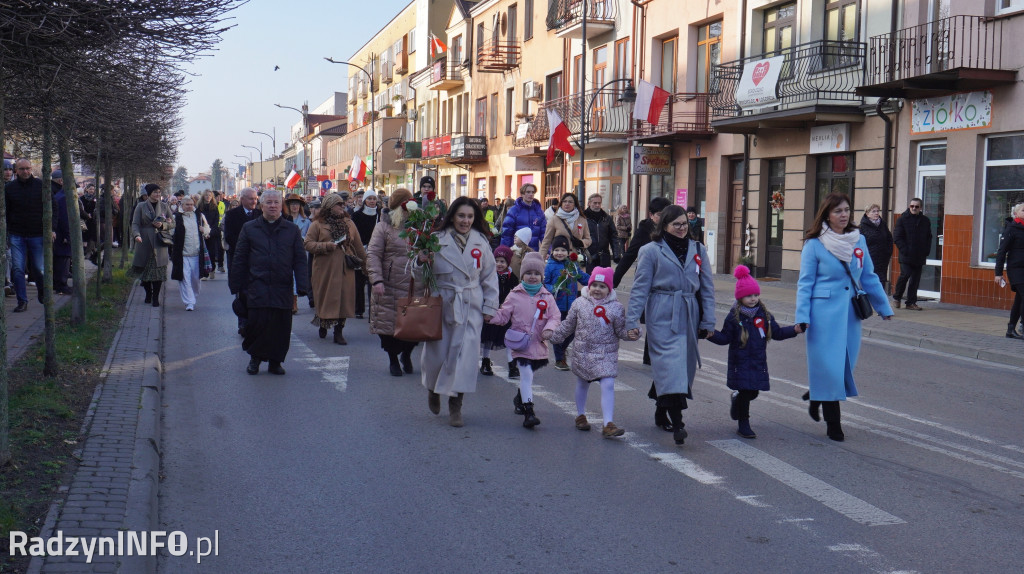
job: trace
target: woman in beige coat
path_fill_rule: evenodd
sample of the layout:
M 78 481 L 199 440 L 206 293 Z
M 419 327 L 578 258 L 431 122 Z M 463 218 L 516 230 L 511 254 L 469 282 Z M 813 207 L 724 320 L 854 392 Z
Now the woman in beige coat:
M 348 266 L 345 255 L 352 255 L 365 267 L 366 255 L 356 227 L 350 218 L 340 195 L 331 193 L 323 199 L 322 207 L 310 225 L 305 237 L 304 248 L 313 255 L 312 270 L 312 288 L 316 305 L 316 314 L 311 324 L 319 326 L 319 336 L 325 339 L 328 327 L 333 327 L 333 339 L 336 344 L 347 345 L 343 332 L 346 319 L 355 315 L 355 270 Z
M 425 343 L 421 363 L 423 384 L 428 390 L 428 407 L 433 414 L 440 414 L 440 395 L 448 395 L 450 426 L 463 427 L 461 409 L 464 392 L 475 392 L 480 356 L 480 343 L 483 324 L 498 311 L 498 284 L 494 260 L 488 240 L 488 233 L 479 204 L 474 200 L 464 196 L 456 199 L 448 210 L 437 234 L 441 249 L 430 257 L 437 286 L 436 294 L 442 298 L 442 339 Z M 417 258 L 422 264 L 429 256 L 422 252 Z
M 549 256 L 549 249 L 555 237 L 562 236 L 567 238 L 574 251 L 582 257 L 586 254 L 588 248 L 591 244 L 591 238 L 588 224 L 578 207 L 578 203 L 575 195 L 571 193 L 565 193 L 561 199 L 560 207 L 548 221 L 545 233 L 539 251 L 546 260 Z
M 405 202 L 412 199 L 412 194 L 408 189 L 398 188 L 389 199 L 389 213 L 375 227 L 367 248 L 367 275 L 372 287 L 369 316 L 371 333 L 379 336 L 382 348 L 389 354 L 391 376 L 400 376 L 413 372 L 411 353 L 417 343 L 397 339 L 393 336 L 395 327 L 397 298 L 408 296 L 409 281 L 413 280 L 412 263 L 408 256 L 409 243 L 399 235 L 410 213 L 404 206 Z M 422 284 L 417 283 L 414 287 L 415 292 L 422 292 Z

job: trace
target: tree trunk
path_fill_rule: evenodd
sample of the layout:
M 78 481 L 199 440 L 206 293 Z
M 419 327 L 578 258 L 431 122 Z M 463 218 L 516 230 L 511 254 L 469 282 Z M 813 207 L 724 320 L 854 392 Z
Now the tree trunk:
M 36 277 L 36 288 L 43 293 L 44 317 L 44 362 L 43 375 L 48 376 L 56 376 L 57 370 L 55 335 L 55 315 L 52 286 L 54 275 L 53 257 L 54 237 L 53 219 L 54 215 L 51 184 L 52 132 L 49 101 L 44 104 L 43 116 L 42 169 L 43 181 L 42 185 L 43 217 L 43 251 L 44 259 L 43 278 Z
M 84 267 L 84 247 L 76 180 L 73 170 L 73 165 L 65 134 L 59 134 L 59 141 L 60 167 L 64 175 L 63 179 L 68 213 L 72 256 L 71 257 L 71 271 L 73 286 L 71 306 L 71 321 L 73 325 L 80 325 L 86 322 L 86 287 Z
M 8 363 L 7 350 L 7 337 L 6 306 L 0 302 L 0 367 L 0 400 L 0 468 L 6 466 L 11 460 L 10 440 L 9 401 L 9 381 L 7 367 Z M 8 274 L 9 264 L 6 247 L 7 241 L 5 193 L 0 193 L 0 270 L 6 278 Z M 4 92 L 0 89 L 0 158 L 4 149 Z
M 102 275 L 100 268 L 103 264 L 103 260 L 105 256 L 105 245 L 106 239 L 105 226 L 109 220 L 104 212 L 106 203 L 109 202 L 109 194 L 104 191 L 105 183 L 101 183 L 101 165 L 102 141 L 101 139 L 97 147 L 96 163 L 94 167 L 98 197 L 98 208 L 94 209 L 94 215 L 97 219 L 97 268 L 95 274 L 95 298 L 98 302 L 102 297 L 101 287 Z
M 131 218 L 128 214 L 133 214 L 134 210 L 134 202 L 130 198 L 138 198 L 137 187 L 134 175 L 130 174 L 125 176 L 125 181 L 124 188 L 121 199 L 121 218 L 120 251 L 120 261 L 119 268 L 124 269 L 126 265 L 130 244 L 131 246 L 130 233 Z
M 103 282 L 108 283 L 112 282 L 112 270 L 111 259 L 113 255 L 113 248 L 112 244 L 113 238 L 113 188 L 112 165 L 110 158 L 106 158 L 104 165 L 104 180 L 107 188 L 106 193 L 107 200 L 104 205 L 104 219 L 107 223 L 104 235 L 104 249 L 102 275 Z

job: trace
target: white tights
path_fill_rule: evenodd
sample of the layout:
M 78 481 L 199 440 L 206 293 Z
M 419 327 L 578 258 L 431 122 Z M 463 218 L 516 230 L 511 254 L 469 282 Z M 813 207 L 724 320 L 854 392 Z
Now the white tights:
M 532 384 L 534 376 L 534 373 L 531 366 L 519 364 L 520 374 L 519 388 L 523 403 L 533 403 L 532 388 Z
M 614 411 L 614 384 L 615 380 L 612 376 L 600 379 L 599 383 L 601 387 L 601 402 L 603 421 L 605 425 L 613 421 Z M 585 414 L 586 402 L 590 383 L 577 376 L 577 382 L 575 395 L 578 415 Z

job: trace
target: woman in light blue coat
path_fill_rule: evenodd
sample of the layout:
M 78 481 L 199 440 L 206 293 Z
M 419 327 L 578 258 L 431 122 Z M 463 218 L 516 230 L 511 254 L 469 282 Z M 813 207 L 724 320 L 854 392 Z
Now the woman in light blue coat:
M 829 438 L 838 441 L 845 440 L 841 426 L 839 401 L 858 394 L 853 375 L 859 353 L 861 340 L 861 322 L 855 314 L 851 300 L 858 289 L 866 292 L 876 312 L 886 320 L 891 319 L 893 313 L 870 256 L 866 241 L 852 221 L 849 196 L 839 193 L 831 193 L 824 199 L 812 226 L 805 233 L 797 292 L 796 321 L 807 329 L 807 356 L 810 391 L 804 398 L 811 400 L 810 415 L 815 421 L 819 420 L 818 408 L 822 408 Z
M 646 310 L 649 349 L 658 409 L 665 409 L 671 421 L 675 443 L 682 446 L 687 435 L 682 419 L 682 410 L 686 408 L 686 397 L 692 398 L 691 388 L 700 359 L 696 343 L 715 327 L 714 287 L 710 262 L 703 245 L 688 238 L 689 228 L 685 210 L 678 206 L 669 206 L 660 213 L 660 218 L 651 236 L 653 241 L 640 249 L 626 317 L 626 325 L 632 335 L 639 335 L 639 318 Z

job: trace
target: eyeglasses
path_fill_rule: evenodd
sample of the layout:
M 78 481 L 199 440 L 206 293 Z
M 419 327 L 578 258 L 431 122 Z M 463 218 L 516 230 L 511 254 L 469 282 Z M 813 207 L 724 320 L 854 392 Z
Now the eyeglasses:
M 688 222 L 673 222 L 668 225 L 673 229 L 676 230 L 681 230 L 687 227 L 688 227 Z
M 923 207 L 919 205 L 910 204 L 912 205 L 909 205 L 909 209 L 920 209 Z

